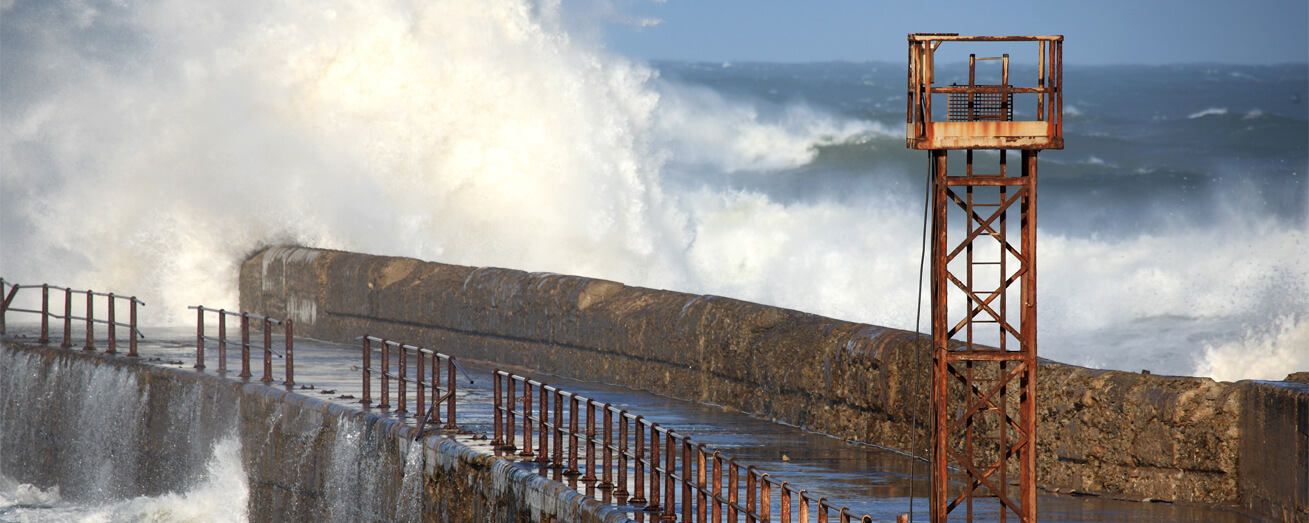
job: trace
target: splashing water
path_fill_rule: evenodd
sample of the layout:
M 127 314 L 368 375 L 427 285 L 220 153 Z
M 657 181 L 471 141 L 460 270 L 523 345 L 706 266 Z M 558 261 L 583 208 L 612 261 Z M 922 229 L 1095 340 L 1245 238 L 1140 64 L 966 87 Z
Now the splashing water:
M 147 4 L 7 2 L 3 5 L 0 149 L 0 273 L 23 283 L 49 282 L 135 293 L 148 301 L 146 322 L 182 323 L 186 305 L 234 306 L 237 266 L 263 245 L 285 242 L 474 265 L 488 265 L 602 277 L 637 285 L 719 294 L 858 321 L 911 329 L 916 313 L 922 166 L 903 167 L 894 96 L 843 113 L 808 99 L 729 92 L 667 77 L 657 68 L 608 53 L 552 3 L 459 1 L 381 3 L 235 0 L 203 3 L 164 0 Z M 1281 378 L 1284 370 L 1309 368 L 1302 332 L 1309 289 L 1303 217 L 1286 222 L 1237 211 L 1217 212 L 1214 225 L 1105 236 L 1079 228 L 1041 231 L 1042 355 L 1071 363 L 1236 378 Z M 1155 119 L 1204 125 L 1235 118 L 1247 127 L 1275 116 L 1224 102 L 1209 102 Z M 1128 163 L 1109 153 L 1068 154 L 1102 169 Z M 1074 123 L 1106 110 L 1093 102 L 1069 99 Z M 823 167 L 851 156 L 863 162 L 859 177 Z M 1254 351 L 1264 363 L 1249 366 L 1225 355 Z M 732 78 L 737 70 L 720 66 L 719 78 Z

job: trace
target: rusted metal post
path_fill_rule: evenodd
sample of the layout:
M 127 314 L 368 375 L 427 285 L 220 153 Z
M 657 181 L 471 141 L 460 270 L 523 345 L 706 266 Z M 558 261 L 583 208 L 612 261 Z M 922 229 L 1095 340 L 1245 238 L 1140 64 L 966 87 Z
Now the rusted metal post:
M 6 331 L 6 322 L 5 318 L 10 304 L 21 286 L 18 284 L 14 284 L 11 288 L 10 292 L 0 302 L 0 334 L 4 334 Z M 1 283 L 4 280 L 0 280 Z
M 390 364 L 390 359 L 389 350 L 390 344 L 385 338 L 380 341 L 381 350 L 380 387 L 382 394 L 382 401 L 377 407 L 384 410 L 388 410 L 391 406 L 389 402 L 390 394 L 389 382 Z
M 87 299 L 85 312 L 86 328 L 86 342 L 83 348 L 84 351 L 93 351 L 96 349 L 94 341 L 94 319 L 93 294 L 91 290 L 86 290 Z
M 569 437 L 570 442 L 569 447 L 569 454 L 568 465 L 563 474 L 570 476 L 576 476 L 581 474 L 578 463 L 579 453 L 579 405 L 580 401 L 576 395 L 570 395 Z
M 550 462 L 550 456 L 548 443 L 550 435 L 549 420 L 548 416 L 549 412 L 549 396 L 546 383 L 539 384 L 539 392 L 538 441 L 538 455 L 536 461 L 545 464 Z
M 116 345 L 115 300 L 113 292 L 107 294 L 107 317 L 108 347 L 105 353 L 112 354 L 117 354 Z
M 768 480 L 768 474 L 762 474 L 759 479 L 760 483 L 760 503 L 759 508 L 760 516 L 759 520 L 767 522 L 771 521 L 771 486 Z
M 518 456 L 529 457 L 534 455 L 532 444 L 533 439 L 532 434 L 532 427 L 531 412 L 533 404 L 532 397 L 532 389 L 528 379 L 525 376 L 522 380 L 523 386 L 522 396 L 523 410 L 523 436 L 524 445 Z
M 226 319 L 228 315 L 225 309 L 219 309 L 218 314 L 218 374 L 225 374 L 227 370 L 227 336 Z
M 630 493 L 627 489 L 628 441 L 628 413 L 624 410 L 620 410 L 618 414 L 618 423 L 619 429 L 618 438 L 617 461 L 617 488 L 613 493 L 618 496 L 626 496 Z
M 727 514 L 727 521 L 730 523 L 736 523 L 738 519 L 737 515 L 738 511 L 739 473 L 735 458 L 728 459 L 728 474 L 727 487 L 728 491 Z
M 633 468 L 634 492 L 628 503 L 635 505 L 640 505 L 646 503 L 644 484 L 645 479 L 644 464 L 644 443 L 643 436 L 645 429 L 645 424 L 642 416 L 638 416 L 633 420 L 634 438 L 633 449 L 635 453 L 633 460 Z
M 492 374 L 493 378 L 493 439 L 491 443 L 492 447 L 496 449 L 502 448 L 505 444 L 502 430 L 503 426 L 501 417 L 503 408 L 501 384 L 501 375 L 499 369 L 494 369 Z
M 285 380 L 283 384 L 288 387 L 294 386 L 294 336 L 293 321 L 290 319 L 285 319 L 283 323 L 284 331 L 285 367 Z
M 720 456 L 718 451 L 714 451 L 711 457 L 713 466 L 712 477 L 713 508 L 712 513 L 712 521 L 716 523 L 722 521 L 723 511 L 723 460 Z
M 505 374 L 505 388 L 507 397 L 504 404 L 505 422 L 505 435 L 507 439 L 504 450 L 511 452 L 517 449 L 515 445 L 516 431 L 514 420 L 514 415 L 517 404 L 516 397 L 516 385 L 512 374 Z
M 45 344 L 49 342 L 49 284 L 42 284 L 42 300 L 41 323 L 41 336 L 38 342 L 42 344 Z
M 664 513 L 661 519 L 666 520 L 676 520 L 675 510 L 676 482 L 676 461 L 677 451 L 675 439 L 675 435 L 670 430 L 665 433 L 665 460 L 664 473 L 665 485 L 664 489 L 665 493 Z
M 398 354 L 399 359 L 398 364 L 397 376 L 398 380 L 398 392 L 397 407 L 394 412 L 403 416 L 408 413 L 407 406 L 407 383 L 408 379 L 407 368 L 407 355 L 405 346 L 402 344 L 397 344 Z
M 372 402 L 371 397 L 371 343 L 367 334 L 362 339 L 362 366 L 361 370 L 362 384 L 362 396 L 360 403 L 366 407 L 370 406 Z M 496 391 L 496 398 L 498 407 L 498 391 Z M 497 430 L 497 441 L 499 435 Z M 498 423 L 496 428 L 498 429 Z
M 596 441 L 595 418 L 595 402 L 591 400 L 586 401 L 587 423 L 587 428 L 585 436 L 586 444 L 586 456 L 584 473 L 579 480 L 589 482 L 594 482 L 597 478 L 595 474 L 595 457 L 596 452 L 595 445 Z
M 205 364 L 204 351 L 205 347 L 204 340 L 204 310 L 203 306 L 197 307 L 196 336 L 196 362 L 193 368 L 200 369 L 205 369 Z
M 695 478 L 692 475 L 692 447 L 689 439 L 683 438 L 680 443 L 682 447 L 681 473 L 682 497 L 682 515 L 683 521 L 693 521 L 692 516 L 692 509 L 694 499 L 692 493 L 692 482 Z
M 261 381 L 265 383 L 269 383 L 273 380 L 272 375 L 272 350 L 271 345 L 272 341 L 271 328 L 272 323 L 269 317 L 263 317 L 263 346 L 264 350 L 263 359 L 263 373 Z
M 425 353 L 421 348 L 416 350 L 417 355 L 416 384 L 416 408 L 415 415 L 420 428 L 429 422 L 431 413 L 425 409 L 425 402 L 426 398 L 424 381 L 423 379 L 426 368 L 426 358 Z
M 447 408 L 446 410 L 447 422 L 444 428 L 449 429 L 457 429 L 457 424 L 456 407 L 457 403 L 456 399 L 457 381 L 455 373 L 457 362 L 452 356 L 447 359 L 447 373 L 446 382 L 448 390 Z
M 68 288 L 65 288 L 65 310 L 63 318 L 64 319 L 63 338 L 61 345 L 61 348 L 69 348 L 72 346 L 71 341 L 71 312 L 72 290 Z
M 756 523 L 756 474 L 754 466 L 752 465 L 746 467 L 746 493 L 745 514 L 747 523 Z
M 613 488 L 613 479 L 611 469 L 613 464 L 612 459 L 612 408 L 611 404 L 605 403 L 602 408 L 604 414 L 602 431 L 603 435 L 602 446 L 603 451 L 602 476 L 601 482 L 597 486 L 600 488 Z
M 137 349 L 138 349 L 137 304 L 139 304 L 135 295 L 130 298 L 130 317 L 129 352 L 128 357 L 134 358 L 139 357 Z
M 553 432 L 554 440 L 554 451 L 551 468 L 563 468 L 566 466 L 563 453 L 564 441 L 563 435 L 564 431 L 564 427 L 563 406 L 565 402 L 563 392 L 559 389 L 555 389 L 554 408 L 554 428 Z
M 241 342 L 241 351 L 242 369 L 239 375 L 242 378 L 248 378 L 252 376 L 250 369 L 250 347 L 249 318 L 245 313 L 241 313 L 240 318 Z
M 697 521 L 701 523 L 706 521 L 707 515 L 708 495 L 706 491 L 708 486 L 706 466 L 707 464 L 705 447 L 702 442 L 696 446 L 696 489 L 698 494 Z
M 650 454 L 649 465 L 649 501 L 645 509 L 647 511 L 654 512 L 660 510 L 661 493 L 660 454 L 662 443 L 659 434 L 659 428 L 657 423 L 653 423 L 649 425 L 650 442 L 649 449 Z

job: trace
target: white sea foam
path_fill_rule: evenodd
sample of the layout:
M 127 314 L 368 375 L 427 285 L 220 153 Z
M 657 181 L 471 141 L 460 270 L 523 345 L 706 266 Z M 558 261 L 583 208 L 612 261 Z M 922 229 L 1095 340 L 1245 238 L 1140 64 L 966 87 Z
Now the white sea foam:
M 42 489 L 26 484 L 19 484 L 4 476 L 0 476 L 0 520 L 32 522 L 76 521 L 86 523 L 133 521 L 172 522 L 206 521 L 211 522 L 242 522 L 247 520 L 246 511 L 248 492 L 247 478 L 242 467 L 240 441 L 235 437 L 228 437 L 217 442 L 201 483 L 182 493 L 171 493 L 154 497 L 141 497 L 98 505 L 67 502 L 61 498 L 58 486 Z
M 1211 107 L 1188 115 L 1188 119 L 1195 119 L 1207 116 L 1216 115 L 1224 115 L 1228 113 L 1227 108 Z
M 844 198 L 793 201 L 765 191 L 746 191 L 665 180 L 670 165 L 714 174 L 807 166 L 819 146 L 854 142 L 900 148 L 886 124 L 836 116 L 801 102 L 772 105 L 678 84 L 567 31 L 552 3 L 504 2 L 190 2 L 166 0 L 147 4 L 98 4 L 90 10 L 37 2 L 14 4 L 3 13 L 6 35 L 25 44 L 23 53 L 6 52 L 4 119 L 0 126 L 0 208 L 4 245 L 0 273 L 25 283 L 43 281 L 137 294 L 148 302 L 147 322 L 184 322 L 185 305 L 235 306 L 237 264 L 259 245 L 284 242 L 461 263 L 597 276 L 639 285 L 738 297 L 846 319 L 910 328 L 914 327 L 922 190 L 843 188 Z M 1210 325 L 1268 324 L 1270 305 L 1304 311 L 1304 300 L 1282 296 L 1277 289 L 1305 289 L 1304 230 L 1221 211 L 1214 228 L 1165 227 L 1155 234 L 1111 238 L 1042 234 L 1040 243 L 1042 354 L 1075 363 L 1131 368 L 1139 354 L 1156 358 L 1154 371 L 1193 372 L 1207 343 L 1222 353 L 1223 334 L 1190 339 Z M 1226 108 L 1208 108 L 1190 117 L 1225 114 Z

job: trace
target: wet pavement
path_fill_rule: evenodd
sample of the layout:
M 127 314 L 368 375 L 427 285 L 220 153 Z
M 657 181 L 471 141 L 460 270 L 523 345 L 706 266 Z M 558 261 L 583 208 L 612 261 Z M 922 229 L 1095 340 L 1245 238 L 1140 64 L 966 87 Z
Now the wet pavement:
M 927 521 L 927 463 L 881 447 L 849 442 L 780 423 L 754 418 L 729 408 L 683 401 L 638 390 L 594 382 L 569 379 L 505 365 L 504 370 L 533 377 L 554 386 L 628 410 L 766 472 L 771 476 L 826 497 L 837 506 L 848 506 L 854 514 L 868 514 L 873 521 L 895 521 L 896 516 L 910 511 L 910 488 L 912 484 L 914 521 Z M 1037 503 L 1041 521 L 1247 522 L 1259 519 L 1226 507 L 1194 504 L 1129 501 L 1108 496 L 1069 495 L 1043 491 Z M 297 338 L 294 347 L 295 392 L 362 409 L 361 348 L 357 345 L 345 345 Z M 475 383 L 458 382 L 458 433 L 448 432 L 444 435 L 489 453 L 497 452 L 491 447 L 493 403 L 492 374 L 495 363 L 459 360 Z M 143 329 L 148 338 L 140 343 L 140 358 L 153 364 L 213 374 L 217 366 L 216 343 L 206 342 L 207 369 L 195 370 L 196 340 L 193 327 Z M 586 486 L 530 461 L 520 461 L 520 465 L 610 503 L 606 492 Z M 7 338 L 34 340 L 40 334 L 35 325 L 11 324 Z M 240 367 L 239 350 L 229 347 L 227 377 L 236 381 Z M 251 358 L 252 381 L 258 382 L 263 370 L 262 349 L 254 349 Z M 283 388 L 283 359 L 274 357 L 271 386 Z M 994 502 L 979 502 L 975 513 L 979 520 L 994 518 Z M 649 519 L 640 509 L 633 508 L 634 518 Z M 375 377 L 372 392 L 375 402 L 380 395 Z M 120 341 L 119 352 L 126 354 L 126 342 Z M 252 336 L 254 344 L 262 346 L 262 337 Z M 274 346 L 281 351 L 280 336 L 275 336 Z M 374 346 L 374 369 L 380 360 Z

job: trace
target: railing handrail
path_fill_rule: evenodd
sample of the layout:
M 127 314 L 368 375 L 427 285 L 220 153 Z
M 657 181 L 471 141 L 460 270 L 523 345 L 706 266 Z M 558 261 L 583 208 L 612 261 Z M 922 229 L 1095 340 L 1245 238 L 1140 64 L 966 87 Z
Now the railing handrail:
M 272 382 L 271 356 L 275 355 L 285 360 L 284 366 L 285 380 L 281 383 L 288 387 L 294 386 L 294 346 L 293 323 L 291 319 L 278 319 L 256 314 L 218 309 L 197 305 L 186 308 L 197 311 L 196 324 L 196 361 L 195 368 L 201 370 L 205 369 L 205 341 L 214 341 L 218 343 L 218 373 L 227 372 L 226 350 L 229 343 L 237 345 L 241 352 L 241 371 L 238 376 L 244 378 L 250 378 L 250 348 L 255 347 L 250 340 L 250 320 L 263 323 L 263 327 L 258 327 L 263 333 L 264 366 L 261 382 Z M 228 341 L 226 322 L 227 317 L 235 317 L 240 319 L 240 342 Z M 218 337 L 207 336 L 204 320 L 206 313 L 216 313 L 218 317 Z M 282 326 L 284 354 L 273 349 L 271 325 Z
M 137 357 L 137 340 L 146 338 L 137 326 L 137 305 L 145 306 L 145 302 L 133 296 L 74 289 L 46 284 L 34 285 L 26 285 L 9 282 L 0 277 L 0 335 L 6 331 L 6 315 L 9 311 L 39 314 L 41 323 L 41 333 L 38 343 L 49 343 L 49 318 L 64 319 L 63 339 L 60 347 L 67 348 L 72 346 L 71 337 L 72 320 L 85 322 L 86 341 L 83 350 L 92 351 L 96 350 L 94 327 L 97 323 L 108 326 L 106 354 L 117 354 L 117 327 L 124 327 L 128 329 L 129 349 L 128 357 Z M 26 309 L 10 306 L 21 289 L 42 289 L 41 310 Z M 65 309 L 62 315 L 50 311 L 49 292 L 52 289 L 65 292 Z M 115 321 L 115 305 L 118 300 L 126 300 L 129 304 L 130 314 L 128 323 Z M 72 312 L 72 294 L 86 295 L 85 316 L 74 316 Z M 97 319 L 94 314 L 94 296 L 106 297 L 107 319 Z M 5 287 L 9 288 L 8 293 L 4 292 Z
M 471 384 L 476 383 L 455 357 L 422 347 L 365 334 L 354 339 L 362 342 L 360 373 L 362 381 L 362 397 L 359 402 L 369 409 L 373 403 L 371 394 L 372 378 L 374 373 L 378 374 L 382 400 L 375 406 L 385 411 L 391 408 L 391 393 L 390 380 L 397 380 L 395 413 L 402 417 L 409 414 L 408 406 L 407 385 L 411 383 L 416 384 L 414 417 L 418 419 L 420 430 L 427 424 L 440 422 L 441 405 L 446 403 L 446 417 L 444 429 L 457 429 L 457 403 L 455 369 L 459 370 Z M 380 342 L 381 356 L 381 368 L 372 368 L 372 342 Z M 391 355 L 389 349 L 393 347 L 399 349 L 397 372 L 391 373 Z M 411 378 L 407 365 L 409 357 L 407 350 L 416 354 L 416 368 Z M 445 378 L 443 387 L 437 360 L 445 361 Z M 425 379 L 424 374 L 429 368 L 426 362 L 426 356 L 431 356 L 430 375 Z M 430 388 L 431 402 L 426 401 L 426 392 Z
M 471 385 L 476 383 L 469 373 L 458 363 L 457 359 L 452 356 L 437 352 L 426 348 L 403 343 L 392 340 L 369 335 L 355 337 L 355 341 L 361 341 L 366 339 L 370 341 L 384 343 L 394 347 L 404 349 L 421 351 L 425 354 L 451 361 L 465 377 Z
M 262 321 L 266 321 L 273 324 L 282 325 L 284 321 L 274 318 L 250 313 L 226 310 L 227 309 L 217 309 L 206 307 L 202 305 L 196 306 L 187 306 L 188 310 L 196 310 L 204 312 L 212 312 L 234 317 L 242 317 Z
M 776 486 L 787 501 L 781 506 L 788 511 L 792 493 L 802 505 L 801 514 L 807 514 L 811 502 L 824 514 L 834 510 L 842 521 L 859 520 L 870 521 L 869 516 L 859 516 L 842 506 L 774 477 L 752 465 L 745 465 L 735 458 L 644 417 L 606 403 L 555 387 L 530 377 L 496 369 L 494 389 L 494 447 L 503 450 L 517 450 L 514 417 L 520 418 L 523 426 L 523 458 L 539 455 L 535 460 L 563 468 L 562 440 L 571 439 L 567 474 L 578 474 L 578 446 L 585 444 L 587 449 L 584 481 L 595 481 L 595 446 L 599 445 L 604 455 L 602 487 L 626 489 L 626 463 L 630 460 L 634 467 L 635 478 L 633 502 L 645 503 L 644 476 L 650 476 L 650 498 L 647 510 L 660 510 L 671 517 L 676 496 L 671 489 L 680 484 L 683 488 L 681 505 L 684 515 L 689 515 L 692 504 L 705 511 L 704 500 L 713 500 L 714 509 L 743 513 L 749 521 L 771 518 L 771 489 Z M 620 462 L 618 472 L 620 485 L 611 485 L 611 455 L 616 455 Z M 612 414 L 618 414 L 620 442 L 613 442 Z M 579 429 L 580 403 L 587 406 L 586 430 Z M 603 434 L 596 433 L 596 410 L 605 414 Z M 571 403 L 569 420 L 564 422 L 561 398 L 569 398 Z M 635 436 L 632 447 L 628 447 L 626 422 L 632 422 Z M 555 395 L 554 420 L 546 407 L 549 395 Z M 714 471 L 715 483 L 711 484 L 702 479 L 707 467 Z M 746 500 L 737 495 L 742 487 L 739 475 L 741 468 L 744 472 Z M 533 389 L 539 390 L 542 396 L 539 409 L 533 406 Z M 554 455 L 549 452 L 547 432 L 554 433 Z M 660 482 L 665 484 L 667 499 L 659 499 Z M 515 397 L 516 383 L 523 383 L 522 397 Z M 648 432 L 650 452 L 646 452 L 643 434 Z M 532 441 L 534 424 L 539 431 L 537 444 Z M 688 467 L 695 468 L 695 478 L 686 477 Z M 722 482 L 724 469 L 728 471 L 729 483 Z M 682 461 L 682 473 L 677 471 L 675 461 Z M 692 448 L 700 455 L 692 463 Z M 503 394 L 500 379 L 506 379 Z M 680 450 L 681 458 L 672 456 Z
M 134 296 L 111 293 L 96 292 L 89 290 L 81 290 L 47 284 L 17 284 L 0 278 L 0 285 L 11 287 L 20 287 L 24 289 L 47 288 L 52 290 L 65 291 L 69 291 L 75 294 L 85 294 L 89 293 L 95 296 L 107 297 L 111 297 L 115 299 L 129 300 L 133 301 L 142 306 L 146 306 L 145 302 Z M 28 312 L 41 312 L 28 310 L 10 308 L 8 310 Z

